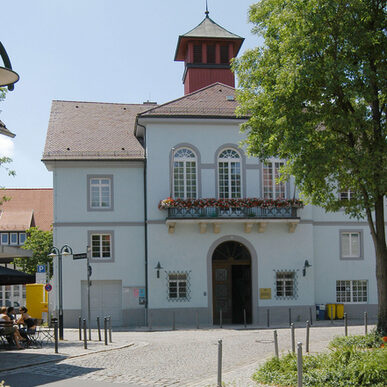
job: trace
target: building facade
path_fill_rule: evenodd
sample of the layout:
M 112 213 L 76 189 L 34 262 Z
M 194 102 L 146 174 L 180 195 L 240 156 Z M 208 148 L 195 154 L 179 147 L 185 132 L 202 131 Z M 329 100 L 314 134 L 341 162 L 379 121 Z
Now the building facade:
M 173 314 L 177 324 L 218 324 L 221 317 L 224 324 L 242 323 L 265 324 L 269 309 L 271 321 L 287 321 L 289 308 L 295 321 L 308 319 L 316 304 L 343 303 L 350 318 L 360 317 L 365 310 L 376 316 L 377 298 L 375 271 L 375 255 L 367 223 L 351 219 L 341 212 L 331 214 L 311 205 L 303 206 L 292 180 L 286 183 L 277 181 L 284 160 L 271 159 L 264 162 L 249 156 L 240 145 L 245 136 L 240 133 L 240 125 L 248 117 L 237 117 L 234 82 L 229 62 L 238 52 L 244 39 L 218 26 L 208 15 L 195 29 L 179 37 L 175 59 L 185 61 L 185 96 L 165 104 L 119 104 L 61 101 L 53 101 L 43 160 L 47 168 L 53 172 L 54 200 L 54 246 L 70 245 L 75 254 L 89 251 L 92 270 L 91 303 L 92 321 L 98 316 L 111 315 L 114 325 L 171 324 Z M 87 316 L 87 270 L 85 262 L 65 257 L 63 261 L 63 298 L 65 326 L 76 326 L 79 315 Z M 337 193 L 349 201 L 350 192 Z

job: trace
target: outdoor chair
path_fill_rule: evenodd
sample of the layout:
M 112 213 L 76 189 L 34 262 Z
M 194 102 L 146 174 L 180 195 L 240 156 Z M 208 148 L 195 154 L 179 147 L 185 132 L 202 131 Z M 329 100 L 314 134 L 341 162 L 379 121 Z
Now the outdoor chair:
M 42 347 L 42 342 L 39 336 L 38 324 L 39 320 L 34 318 L 35 326 L 37 326 L 33 329 L 27 329 L 23 331 L 23 334 L 27 340 L 25 344 L 27 348 L 33 346 L 40 348 Z

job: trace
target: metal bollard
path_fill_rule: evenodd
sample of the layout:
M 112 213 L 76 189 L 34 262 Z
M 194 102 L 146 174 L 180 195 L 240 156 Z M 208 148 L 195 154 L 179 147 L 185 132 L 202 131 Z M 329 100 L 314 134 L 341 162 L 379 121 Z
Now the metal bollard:
M 330 318 L 331 320 L 331 324 L 333 324 L 333 306 L 332 304 L 330 308 L 331 311 L 330 316 L 331 314 Z
M 221 307 L 219 312 L 220 314 L 220 328 L 222 328 L 222 310 Z
M 309 345 L 310 329 L 310 325 L 309 321 L 306 321 L 306 353 L 309 353 Z
M 152 312 L 149 312 L 148 324 L 149 326 L 149 331 L 152 331 Z
M 222 339 L 218 340 L 218 372 L 217 383 L 217 387 L 222 387 L 222 340 L 220 340 Z
M 87 349 L 87 330 L 86 321 L 87 320 L 83 319 L 83 326 L 84 342 L 84 349 Z
M 279 358 L 278 341 L 278 337 L 277 330 L 274 330 L 274 343 L 275 351 L 275 355 L 277 359 Z
M 312 307 L 309 307 L 309 311 L 310 319 L 309 319 L 311 327 L 313 324 L 313 319 L 312 315 L 313 317 L 312 311 Z
M 104 337 L 105 345 L 108 345 L 107 328 L 107 319 L 108 318 L 104 317 Z
M 54 335 L 55 349 L 55 353 L 58 353 L 58 321 L 56 318 L 51 320 L 54 322 Z
M 267 327 L 270 327 L 270 309 L 267 309 Z
M 291 325 L 292 321 L 291 308 L 289 308 L 289 327 Z
M 244 307 L 243 313 L 244 311 L 244 328 L 248 327 L 247 326 L 246 310 Z
M 199 329 L 199 315 L 197 310 L 196 313 L 196 329 Z
M 79 332 L 79 341 L 82 341 L 82 320 L 80 315 L 78 320 Z
M 173 311 L 172 314 L 172 330 L 175 330 L 176 326 L 175 319 L 175 311 Z
M 344 313 L 344 324 L 345 336 L 348 336 L 348 326 L 347 317 L 347 313 Z
M 112 327 L 111 316 L 108 317 L 109 321 L 108 319 L 109 327 L 109 342 L 112 343 Z
M 303 365 L 302 350 L 302 344 L 303 343 L 299 342 L 297 344 L 297 387 L 302 387 Z
M 97 320 L 98 337 L 99 341 L 101 341 L 101 336 L 100 323 L 100 319 L 98 315 Z
M 291 325 L 291 341 L 292 349 L 292 353 L 295 353 L 295 330 L 293 322 Z
M 368 331 L 368 319 L 367 312 L 364 312 L 364 323 L 365 331 L 365 335 L 367 335 Z

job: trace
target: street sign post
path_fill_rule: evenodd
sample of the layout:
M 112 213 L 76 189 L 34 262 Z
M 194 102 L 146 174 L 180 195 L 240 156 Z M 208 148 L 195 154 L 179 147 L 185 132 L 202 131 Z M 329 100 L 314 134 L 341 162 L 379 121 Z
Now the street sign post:
M 92 269 L 90 265 L 91 247 L 87 245 L 87 251 L 86 256 L 87 262 L 86 260 L 87 266 L 87 284 L 88 312 L 88 316 L 89 336 L 89 340 L 91 340 L 91 318 L 90 293 L 90 289 L 91 283 L 90 278 L 92 274 Z
M 48 284 L 45 285 L 45 289 L 48 293 L 49 292 L 52 290 L 52 285 L 48 283 Z
M 38 264 L 40 265 L 37 265 L 36 276 L 36 283 L 42 284 L 46 284 L 46 265 L 42 264 Z

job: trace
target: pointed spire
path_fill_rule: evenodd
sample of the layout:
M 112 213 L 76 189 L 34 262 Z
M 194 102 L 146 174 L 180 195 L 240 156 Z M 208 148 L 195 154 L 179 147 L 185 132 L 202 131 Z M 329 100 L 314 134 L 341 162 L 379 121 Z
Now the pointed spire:
M 208 5 L 208 1 L 206 0 L 206 9 L 205 13 L 206 17 L 209 17 Z

